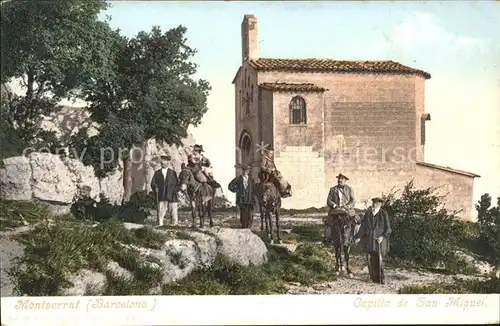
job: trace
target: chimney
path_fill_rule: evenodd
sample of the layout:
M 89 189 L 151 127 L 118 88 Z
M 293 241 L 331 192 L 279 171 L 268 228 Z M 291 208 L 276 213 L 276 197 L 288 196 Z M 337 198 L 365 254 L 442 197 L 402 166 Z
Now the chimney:
M 258 35 L 257 18 L 253 15 L 245 15 L 243 19 L 241 27 L 242 41 L 242 63 L 248 60 L 257 59 L 258 55 Z

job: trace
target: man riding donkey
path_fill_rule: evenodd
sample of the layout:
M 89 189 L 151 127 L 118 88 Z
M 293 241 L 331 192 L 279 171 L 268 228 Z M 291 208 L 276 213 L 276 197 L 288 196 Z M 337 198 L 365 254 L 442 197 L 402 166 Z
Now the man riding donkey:
M 188 163 L 185 167 L 191 169 L 196 180 L 204 186 L 209 185 L 214 189 L 221 188 L 221 186 L 218 182 L 214 180 L 213 175 L 211 171 L 212 166 L 210 160 L 203 155 L 204 150 L 202 145 L 196 144 L 193 147 L 193 153 L 188 156 Z
M 261 169 L 258 175 L 261 182 L 271 182 L 275 185 L 279 192 L 282 198 L 292 197 L 291 186 L 283 177 L 279 171 L 278 171 L 274 162 L 274 150 L 272 146 L 267 146 L 264 150 L 262 154 Z
M 356 214 L 354 209 L 355 201 L 355 197 L 353 189 L 345 183 L 350 179 L 340 173 L 337 177 L 338 181 L 336 186 L 330 188 L 327 200 L 327 205 L 329 209 L 328 215 L 324 220 L 325 225 L 324 244 L 331 244 L 335 247 L 336 269 L 340 273 L 343 269 L 343 264 L 342 253 L 344 256 L 347 273 L 352 277 L 352 273 L 349 268 L 349 253 L 356 229 L 359 225 L 360 219 Z

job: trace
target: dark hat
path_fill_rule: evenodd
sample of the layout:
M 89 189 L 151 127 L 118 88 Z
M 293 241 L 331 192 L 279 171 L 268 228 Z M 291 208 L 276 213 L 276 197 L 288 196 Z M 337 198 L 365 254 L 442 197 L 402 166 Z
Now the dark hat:
M 159 156 L 161 157 L 160 158 L 163 160 L 171 160 L 171 156 L 168 154 L 163 154 Z
M 266 148 L 266 150 L 270 151 L 274 151 L 274 149 L 272 145 L 270 144 L 264 148 Z
M 379 202 L 384 203 L 384 200 L 382 198 L 378 197 L 375 197 L 371 199 L 373 203 L 374 202 Z
M 340 173 L 338 173 L 340 174 L 336 176 L 337 179 L 344 178 L 345 180 L 349 180 L 349 178 L 344 175 Z
M 193 150 L 196 151 L 200 152 L 204 152 L 203 146 L 198 144 L 196 144 L 193 146 Z
M 244 164 L 246 165 L 242 165 L 242 170 L 251 170 L 251 168 L 252 166 L 248 164 Z

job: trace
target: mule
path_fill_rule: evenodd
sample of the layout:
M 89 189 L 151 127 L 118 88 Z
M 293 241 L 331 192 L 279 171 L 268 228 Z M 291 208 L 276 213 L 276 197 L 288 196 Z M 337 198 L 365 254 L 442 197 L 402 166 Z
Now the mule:
M 270 181 L 265 180 L 257 185 L 257 195 L 260 213 L 261 223 L 261 231 L 264 231 L 264 227 L 271 244 L 275 243 L 274 242 L 273 231 L 273 225 L 271 217 L 271 214 L 274 214 L 276 222 L 276 233 L 277 243 L 281 244 L 279 222 L 281 205 L 282 203 L 281 196 L 277 187 Z
M 331 226 L 331 234 L 332 244 L 334 249 L 336 262 L 335 267 L 335 271 L 338 275 L 345 271 L 349 277 L 353 277 L 353 274 L 349 267 L 350 251 L 353 242 L 357 223 L 355 219 L 347 214 L 337 213 L 331 217 L 332 219 Z M 345 269 L 344 266 L 344 260 L 345 262 Z
M 190 204 L 192 220 L 192 227 L 194 228 L 196 224 L 196 214 L 199 218 L 199 227 L 204 229 L 205 223 L 205 216 L 208 216 L 210 229 L 213 227 L 212 211 L 215 194 L 215 189 L 206 183 L 205 187 L 201 182 L 197 181 L 193 173 L 190 169 L 182 169 L 179 175 L 179 180 L 181 185 L 181 189 L 186 195 Z

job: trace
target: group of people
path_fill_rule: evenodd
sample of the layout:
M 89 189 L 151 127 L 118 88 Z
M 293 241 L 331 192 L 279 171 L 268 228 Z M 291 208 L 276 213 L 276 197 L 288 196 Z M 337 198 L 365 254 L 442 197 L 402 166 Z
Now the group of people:
M 165 216 L 169 213 L 171 217 L 171 221 L 172 225 L 178 225 L 178 201 L 179 181 L 178 176 L 171 164 L 171 157 L 168 153 L 160 156 L 161 168 L 156 171 L 153 176 L 150 185 L 156 197 L 157 205 L 157 221 L 159 226 L 163 225 Z M 197 144 L 193 146 L 192 153 L 188 155 L 188 164 L 181 164 L 181 169 L 190 169 L 197 180 L 204 186 L 208 185 L 214 188 L 219 188 L 220 184 L 214 180 L 211 170 L 211 163 L 203 154 L 204 150 L 202 145 Z
M 372 198 L 372 205 L 365 213 L 361 220 L 354 211 L 355 199 L 354 191 L 346 182 L 350 179 L 341 173 L 337 177 L 337 185 L 330 188 L 327 199 L 329 210 L 328 216 L 325 220 L 324 244 L 331 244 L 334 237 L 339 236 L 327 221 L 333 219 L 340 214 L 345 214 L 354 220 L 357 226 L 354 232 L 354 243 L 361 243 L 363 250 L 367 255 L 367 259 L 370 277 L 373 282 L 385 283 L 385 278 L 383 266 L 383 257 L 389 250 L 388 236 L 392 233 L 387 212 L 382 207 L 384 202 L 380 197 Z M 167 212 L 171 214 L 173 226 L 178 224 L 177 204 L 178 200 L 177 194 L 179 183 L 177 175 L 170 164 L 171 157 L 167 154 L 161 156 L 161 168 L 155 172 L 151 182 L 151 187 L 157 196 L 158 208 L 158 224 L 163 226 L 163 220 Z M 251 165 L 241 165 L 242 173 L 228 184 L 229 191 L 236 193 L 236 204 L 239 208 L 242 228 L 251 228 L 253 223 L 254 211 L 257 204 L 257 183 L 251 175 Z M 191 169 L 196 179 L 203 185 L 210 185 L 213 189 L 221 187 L 219 183 L 215 181 L 211 172 L 211 162 L 203 155 L 204 151 L 202 145 L 194 145 L 192 154 L 188 155 L 188 163 L 182 165 L 182 169 L 186 168 Z M 258 176 L 261 182 L 272 182 L 277 188 L 283 199 L 291 196 L 291 185 L 284 180 L 273 161 L 274 152 L 272 148 L 268 148 L 262 156 L 262 160 Z
M 354 190 L 346 182 L 350 179 L 341 173 L 337 176 L 337 185 L 330 188 L 327 200 L 327 205 L 329 209 L 328 217 L 325 220 L 325 230 L 323 243 L 327 244 L 331 243 L 340 236 L 333 226 L 333 223 L 328 223 L 336 218 L 341 214 L 345 214 L 353 220 L 357 227 L 353 231 L 354 244 L 360 243 L 364 251 L 367 255 L 367 260 L 370 278 L 373 282 L 385 284 L 385 275 L 383 265 L 383 257 L 389 252 L 389 236 L 392 230 L 390 224 L 388 214 L 382 207 L 384 203 L 383 199 L 379 197 L 372 198 L 372 204 L 366 211 L 361 220 L 354 210 L 355 200 Z

